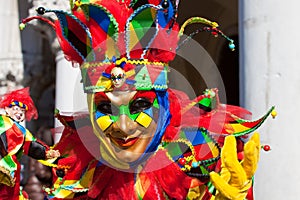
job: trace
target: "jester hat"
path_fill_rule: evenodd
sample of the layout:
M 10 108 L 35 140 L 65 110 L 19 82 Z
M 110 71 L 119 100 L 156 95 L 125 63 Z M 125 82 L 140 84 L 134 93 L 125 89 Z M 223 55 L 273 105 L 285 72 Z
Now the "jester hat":
M 22 20 L 21 29 L 28 22 L 33 19 L 40 19 L 50 24 L 55 30 L 61 47 L 67 59 L 80 64 L 83 84 L 85 92 L 90 93 L 111 91 L 117 88 L 132 88 L 135 90 L 151 90 L 162 91 L 168 89 L 168 82 L 167 73 L 169 69 L 168 63 L 174 59 L 179 46 L 179 42 L 184 33 L 185 28 L 191 24 L 200 24 L 205 26 L 198 29 L 197 32 L 206 31 L 222 36 L 229 40 L 230 48 L 234 49 L 233 41 L 226 36 L 217 28 L 218 24 L 200 17 L 194 17 L 189 19 L 180 27 L 176 22 L 179 0 L 146 0 L 142 1 L 132 0 L 75 0 L 77 1 L 70 0 L 71 13 L 60 10 L 52 10 L 41 7 L 37 9 L 39 15 Z M 50 12 L 56 13 L 57 19 L 54 23 L 40 15 Z

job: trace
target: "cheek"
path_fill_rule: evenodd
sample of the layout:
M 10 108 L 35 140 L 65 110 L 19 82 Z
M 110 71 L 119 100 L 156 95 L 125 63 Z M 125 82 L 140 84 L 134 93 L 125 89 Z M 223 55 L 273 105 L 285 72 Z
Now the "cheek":
M 152 117 L 147 114 L 143 112 L 142 112 L 137 116 L 138 117 L 134 120 L 142 126 L 146 128 L 148 128 L 152 121 Z
M 153 121 L 157 122 L 158 116 L 158 109 L 152 107 L 148 109 L 147 109 L 140 113 L 139 114 L 136 118 L 135 121 L 141 125 L 142 126 L 146 128 L 148 128 L 152 121 L 155 120 Z
M 97 111 L 95 114 L 95 120 L 100 129 L 104 132 L 105 131 L 112 125 L 114 121 L 113 121 L 109 115 L 105 115 Z

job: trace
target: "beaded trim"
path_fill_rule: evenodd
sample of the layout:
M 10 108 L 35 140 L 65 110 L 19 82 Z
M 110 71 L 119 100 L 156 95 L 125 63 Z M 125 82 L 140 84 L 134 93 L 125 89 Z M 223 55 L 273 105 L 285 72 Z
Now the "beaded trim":
M 202 173 L 200 168 L 204 168 L 208 173 L 211 171 L 208 167 L 214 164 L 220 159 L 220 155 L 221 150 L 218 144 L 211 136 L 206 129 L 202 128 L 201 127 L 200 131 L 205 134 L 205 135 L 213 144 L 216 147 L 219 154 L 215 157 L 204 160 L 196 160 L 196 156 L 195 147 L 190 140 L 182 138 L 180 138 L 176 140 L 164 141 L 162 142 L 160 147 L 159 148 L 163 150 L 166 150 L 167 154 L 167 157 L 173 162 L 175 161 L 178 165 L 182 171 L 186 172 L 189 175 L 199 177 L 206 177 L 210 175 L 208 174 L 204 174 Z M 182 152 L 182 155 L 178 158 L 174 159 L 166 147 L 171 144 L 181 143 L 185 144 L 188 148 L 186 152 Z M 183 128 L 182 131 L 198 131 L 200 130 L 197 128 Z M 187 152 L 191 152 L 191 155 L 185 156 L 183 155 Z M 194 169 L 199 170 L 199 174 L 198 171 L 194 172 Z

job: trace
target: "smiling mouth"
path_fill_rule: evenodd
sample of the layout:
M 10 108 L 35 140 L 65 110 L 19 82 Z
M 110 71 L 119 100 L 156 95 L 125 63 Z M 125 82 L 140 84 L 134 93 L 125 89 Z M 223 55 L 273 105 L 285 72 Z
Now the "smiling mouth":
M 18 115 L 15 115 L 16 119 L 19 120 L 20 120 L 22 116 Z
M 134 145 L 139 138 L 138 137 L 132 138 L 122 139 L 124 138 L 120 139 L 122 138 L 115 138 L 110 135 L 111 136 L 109 136 L 112 142 L 123 148 L 126 148 L 131 146 Z

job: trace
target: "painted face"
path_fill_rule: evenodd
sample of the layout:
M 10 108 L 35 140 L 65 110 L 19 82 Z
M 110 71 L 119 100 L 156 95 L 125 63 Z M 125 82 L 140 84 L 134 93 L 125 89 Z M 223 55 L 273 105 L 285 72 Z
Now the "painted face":
M 115 91 L 113 92 L 96 94 L 94 98 L 95 105 L 94 118 L 94 125 L 99 132 L 99 136 L 102 140 L 107 151 L 118 160 L 125 163 L 130 163 L 136 161 L 144 154 L 147 147 L 151 142 L 156 130 L 158 114 L 157 113 L 159 106 L 158 106 L 155 92 L 149 91 L 145 92 L 139 91 Z M 105 159 L 105 156 L 101 156 Z
M 14 120 L 18 122 L 21 122 L 25 120 L 25 116 L 26 110 L 23 108 L 18 107 L 20 106 L 15 105 L 10 107 L 5 107 L 5 110 L 8 116 Z
M 126 76 L 124 71 L 123 69 L 119 67 L 116 67 L 112 69 L 111 74 L 111 78 L 113 83 L 116 88 L 119 88 L 124 84 L 125 80 L 125 76 Z

